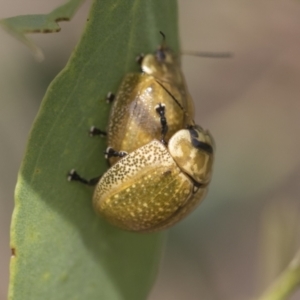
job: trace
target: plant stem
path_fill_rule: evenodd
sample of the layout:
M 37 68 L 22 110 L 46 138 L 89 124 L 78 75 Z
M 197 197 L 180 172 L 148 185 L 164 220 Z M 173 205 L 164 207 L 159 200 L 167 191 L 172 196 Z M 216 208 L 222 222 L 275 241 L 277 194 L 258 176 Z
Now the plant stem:
M 300 249 L 294 258 L 283 272 L 275 281 L 264 293 L 258 300 L 283 300 L 287 299 L 293 293 L 296 288 L 300 286 Z

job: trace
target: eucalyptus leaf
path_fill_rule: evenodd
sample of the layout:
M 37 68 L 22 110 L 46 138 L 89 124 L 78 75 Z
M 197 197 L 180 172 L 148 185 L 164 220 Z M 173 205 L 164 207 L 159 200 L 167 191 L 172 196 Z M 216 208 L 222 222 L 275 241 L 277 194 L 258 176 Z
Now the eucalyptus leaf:
M 153 52 L 161 39 L 159 33 L 160 29 L 166 34 L 168 45 L 178 53 L 177 22 L 177 3 L 173 0 L 132 1 L 94 0 L 82 38 L 66 66 L 50 85 L 44 98 L 30 135 L 27 149 L 18 179 L 11 231 L 11 245 L 12 251 L 9 300 L 62 299 L 101 299 L 116 300 L 121 299 L 140 300 L 146 298 L 155 278 L 160 261 L 164 234 L 140 234 L 125 232 L 113 227 L 96 215 L 92 208 L 92 197 L 93 189 L 74 182 L 68 182 L 66 175 L 70 169 L 75 168 L 88 179 L 101 175 L 107 167 L 103 154 L 105 147 L 105 139 L 88 137 L 88 130 L 92 124 L 105 130 L 110 108 L 105 101 L 105 95 L 110 91 L 115 92 L 123 77 L 128 71 L 140 71 L 134 59 L 140 53 Z
M 32 42 L 26 35 L 28 33 L 35 33 L 39 32 L 48 33 L 57 32 L 61 29 L 57 22 L 62 21 L 69 21 L 73 16 L 79 7 L 85 0 L 71 0 L 63 5 L 55 9 L 48 14 L 24 15 L 3 19 L 0 20 L 0 25 L 9 32 L 26 45 L 31 49 L 38 60 L 42 60 L 44 58 L 41 49 Z

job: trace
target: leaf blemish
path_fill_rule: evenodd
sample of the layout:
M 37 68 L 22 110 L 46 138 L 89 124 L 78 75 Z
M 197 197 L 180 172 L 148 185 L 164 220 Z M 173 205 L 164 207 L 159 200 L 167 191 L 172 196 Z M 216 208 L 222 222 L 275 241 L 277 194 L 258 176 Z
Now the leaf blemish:
M 60 17 L 62 18 L 58 18 L 54 21 L 58 22 L 65 21 L 70 21 L 70 18 L 64 17 Z
M 15 248 L 11 248 L 11 257 L 13 257 L 11 258 L 16 257 L 16 249 Z
M 40 32 L 46 33 L 59 32 L 61 29 L 60 28 L 56 30 L 53 30 L 45 29 Z

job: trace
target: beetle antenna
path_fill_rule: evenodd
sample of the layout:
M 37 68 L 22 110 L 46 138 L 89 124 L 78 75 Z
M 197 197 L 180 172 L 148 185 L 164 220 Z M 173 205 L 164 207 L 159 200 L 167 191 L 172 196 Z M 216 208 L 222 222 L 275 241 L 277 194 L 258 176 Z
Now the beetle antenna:
M 165 43 L 166 39 L 166 38 L 165 34 L 161 31 L 158 32 L 160 33 L 162 37 L 163 43 Z
M 194 56 L 208 58 L 231 58 L 234 56 L 232 52 L 210 52 L 200 51 L 196 51 L 184 50 L 186 51 L 182 51 L 181 54 L 184 55 Z
M 161 50 L 162 48 L 166 48 L 166 35 L 161 31 L 158 32 L 160 33 L 162 37 L 162 41 L 160 46 Z

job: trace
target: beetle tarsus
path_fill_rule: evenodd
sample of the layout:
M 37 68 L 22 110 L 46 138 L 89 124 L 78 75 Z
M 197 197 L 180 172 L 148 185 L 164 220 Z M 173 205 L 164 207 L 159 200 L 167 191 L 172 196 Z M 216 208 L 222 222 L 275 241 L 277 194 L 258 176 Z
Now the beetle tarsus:
M 77 173 L 75 169 L 72 169 L 67 175 L 67 180 L 70 181 L 77 181 L 87 185 L 92 186 L 96 185 L 101 177 L 101 176 L 96 177 L 89 180 L 83 178 Z
M 107 135 L 107 133 L 106 132 L 99 129 L 94 126 L 92 126 L 89 131 L 89 135 L 93 137 L 93 136 L 97 136 L 106 137 Z
M 105 158 L 107 159 L 111 157 L 121 157 L 119 158 L 125 157 L 128 153 L 124 151 L 117 151 L 110 147 L 108 147 L 104 153 L 105 154 Z
M 157 113 L 158 113 L 160 117 L 161 127 L 161 135 L 162 137 L 161 142 L 166 145 L 165 137 L 168 131 L 168 127 L 167 120 L 165 116 L 165 105 L 161 103 L 159 103 L 155 108 Z
M 114 101 L 115 97 L 115 96 L 112 92 L 108 92 L 107 96 L 106 97 L 106 102 L 110 104 L 111 103 Z
M 166 141 L 163 139 L 161 139 L 161 143 L 166 146 L 168 145 Z
M 141 65 L 145 55 L 143 53 L 139 54 L 136 58 L 136 62 L 140 65 Z

